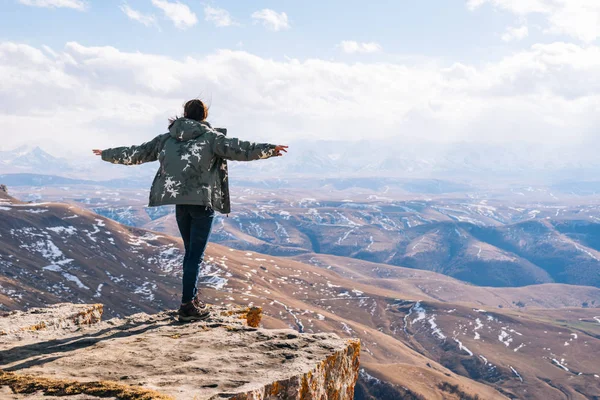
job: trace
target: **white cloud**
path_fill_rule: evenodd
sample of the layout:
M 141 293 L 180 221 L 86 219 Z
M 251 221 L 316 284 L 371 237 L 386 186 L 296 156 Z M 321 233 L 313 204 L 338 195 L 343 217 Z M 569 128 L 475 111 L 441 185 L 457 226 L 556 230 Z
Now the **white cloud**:
M 508 27 L 505 32 L 501 37 L 503 41 L 508 42 L 515 40 L 521 40 L 525 38 L 529 35 L 529 30 L 527 26 L 523 26 L 519 27 Z
M 498 8 L 506 10 L 520 16 L 526 16 L 529 14 L 540 14 L 544 16 L 548 24 L 548 33 L 567 35 L 587 43 L 592 42 L 600 38 L 600 1 L 596 0 L 467 0 L 467 6 L 470 10 L 474 10 L 488 3 Z
M 152 4 L 163 11 L 165 17 L 171 20 L 178 29 L 185 29 L 195 25 L 198 21 L 195 13 L 191 11 L 187 5 L 179 2 L 170 2 L 166 0 L 152 0 Z
M 224 9 L 219 8 L 215 8 L 208 5 L 206 5 L 204 9 L 205 20 L 214 23 L 218 27 L 226 27 L 236 25 L 238 25 L 233 19 L 228 11 Z
M 19 3 L 30 6 L 38 7 L 53 8 L 68 8 L 75 9 L 80 11 L 84 11 L 87 7 L 87 3 L 82 0 L 19 0 Z
M 256 21 L 254 22 L 260 22 L 269 29 L 274 31 L 278 31 L 291 28 L 290 27 L 287 14 L 285 12 L 277 13 L 276 11 L 269 9 L 265 9 L 258 11 L 254 12 L 250 17 Z
M 156 25 L 156 19 L 154 15 L 150 15 L 144 14 L 138 11 L 133 9 L 127 4 L 124 4 L 119 7 L 125 14 L 129 18 L 133 20 L 143 24 L 143 25 L 148 26 Z
M 167 117 L 179 112 L 183 101 L 201 94 L 212 102 L 211 118 L 216 124 L 228 127 L 232 135 L 250 139 L 285 142 L 295 138 L 352 140 L 363 138 L 385 141 L 399 138 L 406 143 L 418 141 L 448 142 L 466 140 L 495 143 L 527 140 L 533 143 L 553 143 L 566 144 L 595 137 L 600 112 L 600 47 L 560 43 L 537 45 L 486 65 L 441 65 L 430 61 L 411 64 L 389 63 L 345 63 L 314 59 L 303 61 L 294 59 L 278 60 L 263 58 L 243 51 L 223 50 L 201 57 L 174 58 L 136 52 L 125 52 L 113 47 L 90 47 L 71 42 L 61 50 L 0 41 L 0 140 L 18 145 L 15 140 L 45 143 L 50 139 L 57 141 L 62 149 L 68 149 L 135 144 L 164 131 Z M 14 136 L 26 126 L 28 135 Z
M 382 50 L 382 46 L 375 42 L 361 43 L 354 41 L 342 41 L 339 45 L 343 52 L 350 54 L 357 53 L 374 53 Z

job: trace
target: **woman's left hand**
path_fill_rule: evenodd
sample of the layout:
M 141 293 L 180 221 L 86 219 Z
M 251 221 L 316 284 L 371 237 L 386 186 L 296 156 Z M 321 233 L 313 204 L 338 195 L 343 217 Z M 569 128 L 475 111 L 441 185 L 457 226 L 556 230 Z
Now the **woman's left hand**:
M 104 150 L 94 149 L 92 150 L 95 155 L 100 156 L 102 155 L 102 151 Z
M 281 145 L 277 145 L 274 150 L 275 150 L 276 157 L 277 156 L 283 156 L 283 152 L 287 153 L 287 150 L 289 146 Z

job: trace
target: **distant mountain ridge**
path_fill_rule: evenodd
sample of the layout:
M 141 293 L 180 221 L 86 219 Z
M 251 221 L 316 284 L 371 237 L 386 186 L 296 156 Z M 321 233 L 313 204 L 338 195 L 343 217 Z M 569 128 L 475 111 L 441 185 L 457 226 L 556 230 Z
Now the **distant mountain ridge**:
M 466 180 L 486 181 L 491 177 L 502 179 L 509 177 L 515 181 L 540 180 L 555 183 L 579 180 L 581 176 L 596 176 L 600 174 L 600 162 L 590 151 L 561 148 L 561 157 L 547 157 L 558 149 L 542 143 L 537 145 L 521 143 L 502 144 L 464 143 L 424 143 L 380 142 L 367 140 L 353 141 L 308 141 L 298 140 L 290 143 L 290 152 L 281 160 L 255 163 L 232 163 L 232 175 L 244 178 L 255 177 L 318 177 L 322 178 L 359 177 L 384 177 L 417 179 Z M 97 179 L 121 178 L 125 175 L 144 177 L 152 176 L 157 166 L 142 166 L 125 170 L 120 167 L 103 163 L 89 151 L 76 157 L 61 158 L 51 154 L 39 147 L 22 146 L 12 150 L 0 151 L 0 173 L 41 172 L 48 174 L 67 174 L 72 178 L 85 179 L 92 175 Z
M 2 168 L 9 167 L 34 171 L 62 171 L 63 173 L 71 171 L 73 167 L 67 159 L 56 157 L 48 153 L 38 146 L 31 147 L 29 146 L 22 146 L 13 150 L 7 151 L 0 151 L 0 165 Z
M 157 165 L 146 165 L 126 170 L 124 166 L 117 166 L 104 162 L 97 156 L 92 155 L 91 149 L 86 153 L 78 157 L 56 157 L 38 146 L 21 146 L 12 150 L 0 151 L 0 174 L 6 175 L 21 174 L 53 175 L 76 180 L 96 180 L 105 181 L 127 177 L 131 179 L 148 180 L 156 173 Z
M 129 179 L 94 180 L 79 179 L 69 178 L 57 175 L 50 175 L 31 173 L 14 173 L 12 174 L 0 174 L 0 181 L 9 186 L 21 186 L 42 187 L 56 185 L 82 185 L 97 186 L 109 188 L 130 188 L 132 187 L 147 188 L 149 183 L 142 180 L 133 178 Z

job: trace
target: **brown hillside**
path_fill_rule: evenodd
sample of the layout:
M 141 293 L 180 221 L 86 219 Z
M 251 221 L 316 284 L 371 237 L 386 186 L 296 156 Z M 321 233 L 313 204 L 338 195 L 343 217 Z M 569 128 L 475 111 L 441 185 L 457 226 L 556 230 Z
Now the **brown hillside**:
M 302 332 L 335 332 L 344 337 L 360 337 L 363 348 L 362 362 L 369 373 L 426 398 L 452 398 L 440 386 L 484 399 L 504 398 L 503 393 L 521 398 L 549 399 L 562 398 L 546 380 L 560 384 L 565 392 L 596 396 L 593 384 L 600 368 L 593 354 L 598 350 L 599 335 L 595 334 L 597 309 L 577 310 L 577 322 L 566 313 L 554 310 L 565 322 L 554 320 L 539 309 L 521 312 L 482 306 L 473 302 L 480 294 L 469 294 L 473 287 L 434 273 L 401 269 L 395 272 L 401 275 L 375 279 L 367 269 L 361 275 L 358 266 L 315 266 L 294 260 L 210 245 L 201 283 L 206 302 L 219 305 L 235 304 L 263 306 L 266 316 L 264 327 L 290 327 Z M 173 308 L 178 304 L 180 265 L 180 240 L 138 229 L 129 228 L 75 207 L 58 204 L 13 204 L 0 209 L 0 234 L 3 239 L 0 266 L 5 279 L 22 286 L 12 289 L 2 286 L 6 307 L 14 309 L 58 301 L 105 302 L 113 315 Z M 481 329 L 479 341 L 471 338 L 477 318 L 485 315 L 494 318 Z M 437 295 L 433 286 L 421 291 L 419 281 L 452 286 Z M 568 363 L 567 369 L 583 373 L 577 376 L 552 363 L 550 357 Z M 503 329 L 514 338 L 509 347 L 498 339 Z M 511 329 L 522 333 L 525 346 L 515 352 L 517 336 Z M 485 357 L 497 372 L 488 374 L 481 356 Z M 464 292 L 464 297 L 456 296 L 453 300 L 445 299 L 451 291 Z M 565 345 L 574 332 L 581 340 Z M 472 352 L 472 357 L 460 347 L 455 338 Z M 414 310 L 424 308 L 424 317 Z M 411 277 L 401 276 L 408 273 L 418 274 Z M 483 297 L 494 298 L 491 291 Z M 438 327 L 444 338 L 436 335 Z M 535 338 L 545 338 L 538 345 Z M 519 372 L 520 379 L 510 367 Z

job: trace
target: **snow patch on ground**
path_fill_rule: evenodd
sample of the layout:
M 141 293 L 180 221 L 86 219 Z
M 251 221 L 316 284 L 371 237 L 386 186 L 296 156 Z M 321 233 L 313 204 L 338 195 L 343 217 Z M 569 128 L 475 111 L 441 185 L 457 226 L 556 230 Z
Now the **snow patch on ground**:
M 552 362 L 560 368 L 566 371 L 566 372 L 570 372 L 570 370 L 564 365 L 564 361 L 563 359 L 560 363 L 557 359 L 553 358 L 552 361 Z
M 368 373 L 363 369 L 360 369 L 359 373 L 360 375 L 363 379 L 364 380 L 368 382 L 377 384 L 381 383 L 381 379 L 380 381 L 379 379 L 374 377 Z
M 167 274 L 169 274 L 178 269 L 182 269 L 183 259 L 183 255 L 179 248 L 172 245 L 161 247 L 159 252 L 153 257 L 148 258 L 147 262 L 151 264 L 155 264 L 162 271 Z
M 517 371 L 517 370 L 512 367 L 511 365 L 510 368 L 515 375 L 516 376 L 520 379 L 521 383 L 522 382 L 524 381 L 522 377 Z
M 25 245 L 21 245 L 20 247 L 35 251 L 39 253 L 47 260 L 55 264 L 60 265 L 64 265 L 68 264 L 74 260 L 66 258 L 60 249 L 50 240 L 42 240 L 33 243 L 29 246 Z
M 478 333 L 478 329 L 479 330 L 484 327 L 484 326 L 479 318 L 477 318 L 476 321 L 476 325 L 474 329 L 474 340 L 479 340 L 480 338 L 480 334 Z
M 514 352 L 518 352 L 521 348 L 525 347 L 525 344 L 524 343 L 520 344 L 516 349 L 515 347 Z
M 59 273 L 67 280 L 74 283 L 80 288 L 90 290 L 88 289 L 90 288 L 83 284 L 79 278 L 65 271 L 64 271 L 62 267 L 58 265 L 51 265 L 44 267 L 43 270 L 51 271 L 54 272 Z
M 413 307 L 411 310 L 417 313 L 417 318 L 414 319 L 411 323 L 411 325 L 426 318 L 426 312 L 424 308 L 422 307 L 420 302 L 417 302 Z
M 20 210 L 18 211 L 25 212 L 33 214 L 39 214 L 44 213 L 49 211 L 46 209 L 27 209 L 25 210 Z
M 599 261 L 599 260 L 594 254 L 587 250 L 578 246 L 579 245 L 575 244 L 576 249 L 581 252 L 582 252 L 587 255 L 591 258 L 595 260 L 595 261 Z
M 427 319 L 427 313 L 424 307 L 422 306 L 420 301 L 417 301 L 411 308 L 407 314 L 404 318 L 404 332 L 408 334 L 408 329 L 407 331 L 410 316 L 416 314 L 417 316 L 410 323 L 411 326 L 418 322 L 423 321 L 428 322 L 431 330 L 432 335 L 436 336 L 439 340 L 445 340 L 446 336 L 444 334 L 438 326 L 436 322 L 436 314 L 432 315 Z
M 105 272 L 108 276 L 111 281 L 115 283 L 119 283 L 125 280 L 123 276 L 124 275 L 119 276 L 119 277 L 111 275 L 110 272 L 106 271 Z
M 503 329 L 498 337 L 499 341 L 503 343 L 508 348 L 513 340 L 512 337 L 505 331 Z
M 45 267 L 44 267 L 41 269 L 55 272 L 62 272 L 62 268 L 60 266 L 56 265 L 50 265 Z
M 157 240 L 161 238 L 163 238 L 163 236 L 156 235 L 148 232 L 142 236 L 139 236 L 129 235 L 129 244 L 135 246 L 140 246 L 145 245 L 148 247 L 155 247 L 155 246 L 147 242 Z M 98 227 L 95 224 L 94 227 Z
M 446 339 L 446 337 L 441 330 L 437 325 L 435 321 L 436 316 L 434 315 L 428 319 L 428 321 L 432 330 L 432 334 L 442 340 Z
M 98 285 L 96 292 L 94 295 L 95 298 L 97 298 L 101 297 L 101 291 L 104 285 L 104 283 L 103 285 L 102 283 Z
M 465 347 L 461 341 L 456 338 L 453 338 L 454 341 L 459 345 L 459 349 L 466 352 L 467 353 L 472 357 L 474 355 L 472 351 L 471 351 L 466 347 Z
M 199 274 L 200 274 L 199 282 L 206 286 L 213 288 L 217 290 L 221 290 L 225 287 L 229 280 L 220 275 L 225 272 L 216 265 L 216 264 L 204 262 L 201 266 Z
M 276 228 L 275 233 L 278 237 L 282 237 L 285 241 L 286 243 L 290 243 L 290 237 L 287 231 L 284 226 L 280 224 L 276 221 L 275 220 Z
M 94 229 L 93 231 L 84 230 L 89 239 L 95 243 L 97 242 L 95 235 L 101 231 L 97 225 L 93 225 Z
M 19 247 L 31 253 L 36 253 L 42 256 L 50 265 L 59 266 L 63 266 L 71 263 L 73 260 L 66 257 L 60 249 L 55 244 L 48 233 L 42 230 L 38 230 L 35 228 L 22 228 L 20 229 L 11 229 L 10 231 L 11 235 L 21 241 Z
M 284 307 L 285 309 L 294 319 L 299 333 L 304 333 L 304 327 L 302 323 L 292 309 L 283 303 L 279 301 L 273 299 L 273 303 L 276 303 Z
M 352 335 L 353 330 L 345 323 L 343 322 L 341 322 L 343 329 L 343 331 L 347 333 L 348 335 Z
M 141 295 L 145 300 L 149 301 L 153 301 L 155 298 L 154 292 L 157 288 L 157 284 L 149 282 L 145 282 L 145 283 L 135 289 L 134 293 L 137 294 Z
M 77 277 L 69 273 L 63 271 L 62 276 L 69 281 L 74 282 L 79 288 L 84 289 L 88 289 L 89 291 L 89 287 L 88 287 L 81 282 Z
M 350 234 L 354 232 L 357 228 L 353 228 L 344 233 L 346 234 L 339 238 L 338 239 L 336 243 L 339 245 L 343 245 L 341 244 L 348 238 Z
M 61 234 L 74 235 L 77 231 L 76 227 L 71 226 L 67 227 L 62 226 L 58 226 L 56 227 L 50 227 L 45 229 L 47 230 L 53 232 L 57 234 Z

